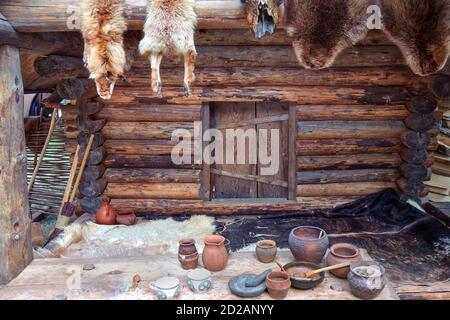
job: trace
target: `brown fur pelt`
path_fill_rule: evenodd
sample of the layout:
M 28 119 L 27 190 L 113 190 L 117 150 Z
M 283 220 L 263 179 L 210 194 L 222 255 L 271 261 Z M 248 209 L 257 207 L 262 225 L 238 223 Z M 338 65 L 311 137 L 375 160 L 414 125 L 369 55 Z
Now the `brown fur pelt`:
M 381 0 L 381 6 L 383 29 L 388 36 L 401 50 L 406 60 L 413 72 L 421 76 L 426 76 L 441 70 L 444 66 L 450 54 L 450 0 Z
M 370 0 L 284 0 L 282 7 L 282 23 L 286 29 L 288 35 L 294 38 L 293 45 L 299 63 L 307 69 L 319 69 L 326 68 L 332 65 L 339 53 L 363 39 L 368 32 L 367 23 L 368 18 L 367 9 L 370 5 Z
M 258 39 L 264 36 L 266 32 L 270 33 L 274 32 L 276 27 L 280 21 L 280 10 L 281 0 L 241 0 L 245 3 L 244 7 L 245 15 L 250 27 L 253 31 Z
M 90 78 L 96 82 L 97 90 L 100 97 L 104 99 L 110 99 L 112 95 L 116 81 L 123 77 L 126 61 L 126 56 L 123 42 L 123 35 L 127 28 L 126 18 L 124 16 L 124 0 L 81 0 L 80 10 L 81 16 L 81 30 L 85 44 L 84 55 L 84 61 L 86 66 L 90 73 Z
M 141 54 L 149 58 L 152 70 L 151 79 L 151 85 L 154 92 L 162 96 L 162 86 L 160 76 L 160 66 L 163 55 L 183 55 L 185 67 L 184 84 L 184 91 L 185 95 L 190 95 L 190 85 L 195 79 L 194 70 L 195 60 L 197 55 L 194 40 L 194 35 L 197 19 L 195 11 L 195 0 L 147 0 L 147 18 L 144 27 L 144 36 L 139 45 L 139 50 Z

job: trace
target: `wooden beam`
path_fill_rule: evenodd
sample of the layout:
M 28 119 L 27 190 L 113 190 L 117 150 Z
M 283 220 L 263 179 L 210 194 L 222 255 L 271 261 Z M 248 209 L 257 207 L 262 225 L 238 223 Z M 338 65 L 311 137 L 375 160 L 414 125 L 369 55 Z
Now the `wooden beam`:
M 0 266 L 0 284 L 6 284 L 22 272 L 32 259 L 31 223 L 28 200 L 26 169 L 26 160 L 23 99 L 24 94 L 20 66 L 19 50 L 11 46 L 5 45 L 0 47 L 0 153 Z M 9 29 L 9 32 L 14 33 L 13 29 L 0 16 L 0 25 L 3 30 Z
M 0 10 L 11 22 L 14 28 L 20 32 L 41 32 L 74 31 L 79 29 L 79 2 L 75 2 L 71 0 L 41 0 L 37 2 L 34 0 L 5 0 L 0 3 Z M 240 0 L 218 0 L 214 1 L 200 0 L 196 2 L 196 12 L 198 16 L 198 27 L 204 29 L 224 29 L 247 28 L 248 25 L 244 18 L 243 5 Z M 128 30 L 142 30 L 146 15 L 146 0 L 125 0 L 125 13 L 128 18 Z

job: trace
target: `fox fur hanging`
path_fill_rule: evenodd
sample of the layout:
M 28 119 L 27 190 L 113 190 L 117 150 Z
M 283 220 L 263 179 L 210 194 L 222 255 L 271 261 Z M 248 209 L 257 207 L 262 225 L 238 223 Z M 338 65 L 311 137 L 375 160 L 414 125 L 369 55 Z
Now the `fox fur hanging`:
M 381 0 L 381 6 L 383 30 L 388 36 L 401 50 L 406 60 L 413 72 L 421 76 L 426 76 L 441 70 L 444 66 L 450 54 L 450 0 Z
M 194 70 L 197 53 L 194 42 L 194 35 L 197 19 L 195 11 L 195 0 L 147 0 L 147 18 L 144 27 L 144 36 L 139 45 L 140 54 L 148 58 L 151 66 L 151 85 L 154 92 L 161 96 L 162 94 L 162 85 L 160 75 L 160 66 L 163 54 L 172 56 L 179 55 L 184 55 L 184 93 L 187 97 L 191 92 L 190 85 L 195 79 Z
M 126 56 L 124 46 L 123 34 L 127 29 L 127 23 L 124 14 L 124 0 L 81 0 L 80 10 L 81 14 L 81 30 L 85 44 L 84 55 L 84 62 L 90 73 L 90 78 L 95 81 L 99 96 L 104 99 L 111 99 L 116 81 L 123 78 L 124 71 L 126 63 Z
M 289 36 L 294 37 L 293 45 L 297 59 L 302 66 L 308 69 L 320 69 L 330 67 L 333 63 L 340 52 L 356 43 L 364 38 L 368 32 L 367 23 L 368 18 L 367 9 L 371 4 L 371 0 L 284 0 L 281 9 L 282 22 Z
M 248 22 L 250 27 L 253 31 L 258 39 L 262 37 L 266 34 L 266 32 L 271 34 L 274 33 L 276 27 L 280 21 L 280 10 L 281 0 L 240 0 L 245 4 L 244 6 L 245 16 Z

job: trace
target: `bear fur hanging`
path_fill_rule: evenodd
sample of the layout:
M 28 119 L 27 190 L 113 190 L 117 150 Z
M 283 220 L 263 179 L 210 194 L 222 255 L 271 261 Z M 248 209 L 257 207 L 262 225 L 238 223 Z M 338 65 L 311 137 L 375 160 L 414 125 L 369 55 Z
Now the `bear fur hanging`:
M 407 62 L 415 74 L 422 76 L 426 76 L 437 72 L 443 68 L 450 54 L 450 0 L 381 0 L 381 6 L 383 30 L 388 36 L 401 50 Z
M 84 62 L 90 74 L 90 78 L 95 81 L 99 96 L 104 99 L 111 99 L 116 81 L 123 78 L 126 62 L 126 56 L 124 48 L 123 34 L 127 29 L 127 23 L 124 14 L 124 0 L 81 0 L 80 10 L 81 16 L 81 30 L 85 45 L 84 52 Z
M 163 55 L 175 56 L 184 55 L 184 95 L 189 96 L 191 92 L 190 85 L 195 79 L 194 70 L 197 53 L 194 42 L 194 35 L 197 19 L 195 11 L 195 0 L 147 0 L 147 18 L 144 27 L 144 36 L 139 45 L 140 54 L 148 58 L 151 66 L 151 85 L 154 92 L 162 97 L 162 85 L 160 75 L 160 66 Z
M 261 38 L 267 33 L 271 34 L 274 33 L 276 27 L 280 21 L 280 10 L 281 0 L 242 0 L 244 6 L 245 16 L 248 22 L 250 27 L 253 31 L 257 38 Z
M 308 69 L 320 69 L 330 67 L 333 63 L 340 52 L 353 45 L 364 38 L 368 31 L 367 23 L 369 16 L 367 9 L 371 4 L 371 0 L 284 0 L 281 9 L 282 23 L 286 30 L 289 36 L 294 37 L 293 45 L 297 59 L 302 66 Z

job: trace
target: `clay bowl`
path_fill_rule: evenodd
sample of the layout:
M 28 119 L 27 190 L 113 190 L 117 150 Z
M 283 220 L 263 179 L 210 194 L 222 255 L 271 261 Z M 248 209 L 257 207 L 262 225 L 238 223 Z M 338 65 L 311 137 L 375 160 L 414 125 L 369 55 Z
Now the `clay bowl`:
M 324 271 L 316 275 L 315 275 L 310 279 L 306 279 L 296 278 L 295 274 L 308 272 L 311 271 L 316 270 L 321 268 L 321 266 L 317 264 L 309 262 L 298 261 L 294 261 L 287 264 L 282 267 L 290 276 L 292 287 L 299 289 L 306 290 L 311 289 L 317 286 L 323 282 L 325 275 Z
M 277 252 L 276 242 L 272 240 L 261 240 L 256 243 L 256 251 L 255 249 L 257 259 L 261 262 L 264 263 L 269 263 L 274 261 L 276 256 Z
M 350 288 L 353 295 L 361 299 L 374 299 L 381 293 L 384 288 L 386 283 L 385 276 L 385 271 L 384 267 L 380 264 L 374 261 L 358 261 L 352 263 L 347 278 L 350 285 Z
M 326 258 L 326 262 L 328 266 L 334 265 L 346 262 L 354 262 L 362 260 L 359 249 L 355 246 L 351 244 L 347 243 L 338 243 L 331 246 L 330 251 Z M 337 277 L 342 278 L 346 278 L 350 270 L 350 267 L 340 268 L 341 269 L 330 270 L 330 272 Z

